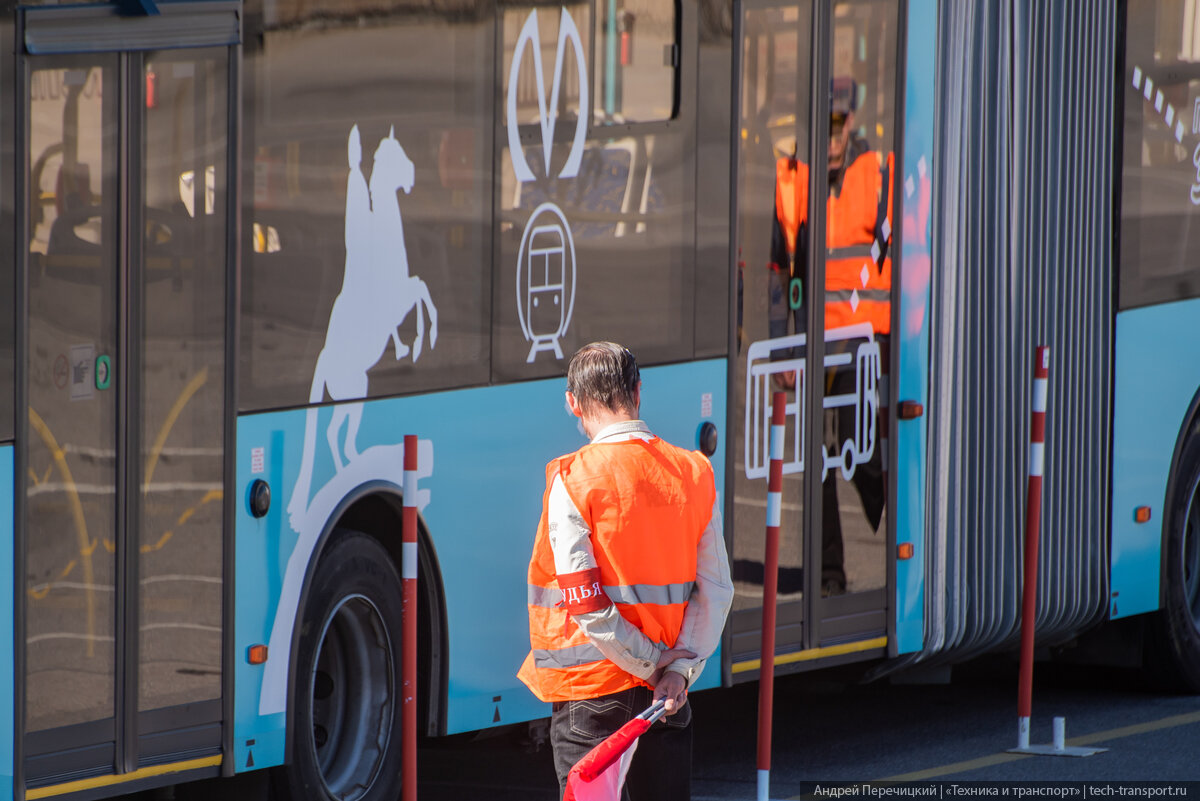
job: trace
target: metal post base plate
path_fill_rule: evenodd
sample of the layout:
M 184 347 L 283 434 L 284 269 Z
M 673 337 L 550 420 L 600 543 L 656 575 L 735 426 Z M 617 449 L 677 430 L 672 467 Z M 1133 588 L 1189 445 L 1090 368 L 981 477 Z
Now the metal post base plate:
M 1036 745 L 1020 748 L 1007 749 L 1007 753 L 1012 753 L 1036 755 L 1084 757 L 1107 751 L 1107 748 L 1091 747 L 1065 746 L 1061 748 L 1056 748 L 1052 745 Z

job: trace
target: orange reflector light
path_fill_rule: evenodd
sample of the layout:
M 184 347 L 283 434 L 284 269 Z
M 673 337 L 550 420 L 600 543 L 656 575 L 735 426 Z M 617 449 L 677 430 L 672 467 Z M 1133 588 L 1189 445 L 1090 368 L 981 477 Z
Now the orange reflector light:
M 1151 507 L 1147 506 L 1140 506 L 1135 508 L 1134 513 L 1134 520 L 1138 523 L 1147 523 L 1151 518 Z
M 900 420 L 909 420 L 918 418 L 923 415 L 923 405 L 915 401 L 908 400 L 897 403 L 897 414 Z
M 911 559 L 914 555 L 915 549 L 913 543 L 900 543 L 897 548 L 898 558 L 900 560 L 906 560 Z
M 247 659 L 249 663 L 256 665 L 266 663 L 268 655 L 268 646 L 261 644 L 249 646 Z

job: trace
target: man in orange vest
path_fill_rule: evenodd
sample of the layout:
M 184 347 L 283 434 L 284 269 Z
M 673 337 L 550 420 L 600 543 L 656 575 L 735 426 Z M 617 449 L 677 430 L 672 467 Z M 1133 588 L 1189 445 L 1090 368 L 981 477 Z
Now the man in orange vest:
M 880 343 L 886 372 L 891 319 L 891 181 L 893 154 L 880 158 L 855 132 L 854 120 L 859 86 L 850 77 L 836 77 L 830 82 L 830 138 L 828 148 L 829 194 L 826 209 L 824 321 L 825 331 L 869 323 L 874 339 Z M 793 156 L 777 160 L 776 203 L 768 281 L 769 303 L 769 335 L 772 339 L 787 336 L 790 316 L 796 334 L 805 331 L 809 168 Z M 823 485 L 822 566 L 821 592 L 828 596 L 846 591 L 841 523 L 836 488 L 838 470 L 830 470 Z M 869 524 L 876 529 L 881 519 L 884 502 L 881 452 L 877 445 L 870 462 L 856 466 L 854 478 Z M 854 406 L 841 406 L 826 419 L 829 444 L 840 454 L 841 439 L 854 429 Z M 826 395 L 854 394 L 853 367 L 826 370 Z M 787 390 L 795 386 L 795 373 L 777 373 L 776 383 Z M 847 340 L 828 339 L 826 354 L 847 346 Z M 803 354 L 775 351 L 772 358 L 798 357 Z
M 528 602 L 531 648 L 518 675 L 540 700 L 553 702 L 550 735 L 561 793 L 571 767 L 591 749 L 656 700 L 665 699 L 667 715 L 640 737 L 625 786 L 630 801 L 682 801 L 690 797 L 691 709 L 686 693 L 719 643 L 733 595 L 712 467 L 705 455 L 664 443 L 638 418 L 641 386 L 636 360 L 629 350 L 612 342 L 596 342 L 579 349 L 568 366 L 566 401 L 591 443 L 547 464 L 543 507 L 529 569 Z

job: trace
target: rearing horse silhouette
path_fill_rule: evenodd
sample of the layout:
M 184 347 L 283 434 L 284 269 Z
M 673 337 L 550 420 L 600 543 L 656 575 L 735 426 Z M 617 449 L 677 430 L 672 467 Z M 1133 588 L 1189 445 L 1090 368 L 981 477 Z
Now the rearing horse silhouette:
M 357 124 L 347 138 L 349 169 L 345 221 L 346 260 L 342 288 L 332 307 L 324 345 L 318 357 L 309 396 L 310 403 L 321 403 L 327 390 L 334 402 L 367 396 L 369 369 L 378 362 L 390 341 L 394 346 L 397 361 L 410 353 L 410 348 L 400 340 L 398 328 L 415 308 L 418 320 L 411 352 L 414 363 L 423 352 L 426 310 L 429 315 L 429 339 L 431 349 L 437 342 L 437 312 L 424 281 L 410 275 L 397 191 L 411 192 L 415 176 L 414 167 L 394 135 L 394 128 L 377 145 L 369 186 L 361 171 L 362 149 Z M 359 456 L 355 442 L 362 415 L 362 403 L 336 406 L 326 436 L 337 472 L 343 469 L 342 453 L 348 463 Z M 314 459 L 318 409 L 310 406 L 307 413 L 303 460 L 288 509 L 294 528 L 297 517 L 307 511 Z M 347 424 L 344 446 L 339 449 L 339 434 L 343 421 Z

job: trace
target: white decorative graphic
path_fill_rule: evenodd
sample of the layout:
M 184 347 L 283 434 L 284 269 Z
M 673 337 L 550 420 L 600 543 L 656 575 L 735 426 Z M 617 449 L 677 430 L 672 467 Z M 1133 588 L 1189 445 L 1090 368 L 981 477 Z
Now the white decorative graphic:
M 362 151 L 357 125 L 352 128 L 348 141 L 349 172 L 345 218 L 346 261 L 342 288 L 331 309 L 324 346 L 318 357 L 310 392 L 309 403 L 321 403 L 326 392 L 335 401 L 365 398 L 368 387 L 368 370 L 378 362 L 389 343 L 393 344 L 397 361 L 411 353 L 414 363 L 422 353 L 425 333 L 424 312 L 428 310 L 430 347 L 437 342 L 437 312 L 423 280 L 410 274 L 396 190 L 412 191 L 415 168 L 394 136 L 394 129 L 378 144 L 369 185 L 361 170 Z M 362 403 L 338 405 L 325 435 L 337 470 L 343 469 L 342 452 L 349 463 L 357 457 L 356 438 L 361 419 Z M 294 526 L 307 505 L 315 452 L 317 408 L 308 410 L 303 460 L 297 484 L 288 508 Z M 400 341 L 398 329 L 411 310 L 417 313 L 416 335 L 411 348 Z M 339 448 L 340 429 L 346 423 L 345 443 Z
M 804 472 L 805 446 L 804 394 L 807 374 L 805 356 L 806 334 L 797 334 L 753 343 L 749 346 L 747 371 L 744 467 L 748 478 L 763 478 L 768 476 L 773 376 L 794 373 L 797 377 L 793 387 L 787 390 L 786 416 L 791 419 L 791 436 L 784 444 L 783 474 Z M 853 361 L 856 381 L 854 393 L 824 396 L 823 409 L 854 406 L 854 429 L 843 441 L 840 452 L 829 453 L 826 445 L 822 445 L 822 482 L 831 468 L 839 468 L 847 481 L 852 478 L 858 465 L 868 462 L 873 455 L 878 435 L 877 415 L 880 404 L 881 353 L 870 323 L 861 323 L 825 331 L 826 348 L 832 343 L 846 343 L 824 357 L 825 370 L 849 366 Z M 783 357 L 771 360 L 773 353 Z
M 553 141 L 557 118 L 567 41 L 573 46 L 579 81 L 579 110 L 573 142 L 568 158 L 558 177 L 571 178 L 578 174 L 583 152 L 586 133 L 586 116 L 589 109 L 589 87 L 586 72 L 586 61 L 580 35 L 568 10 L 564 6 L 561 10 L 561 18 L 551 94 L 547 105 L 539 28 L 536 8 L 531 12 L 522 28 L 514 48 L 508 83 L 507 118 L 510 156 L 518 182 L 534 181 L 535 177 L 528 165 L 520 140 L 517 115 L 517 86 L 520 69 L 526 50 L 532 50 L 542 142 L 544 165 L 543 176 L 549 176 Z
M 516 295 L 519 320 L 524 337 L 532 344 L 526 362 L 532 363 L 539 352 L 550 351 L 559 359 L 565 358 L 560 343 L 569 326 L 574 305 L 576 259 L 570 224 L 561 209 L 555 203 L 545 202 L 536 208 L 525 225 L 519 250 L 516 277 Z M 514 48 L 508 83 L 507 120 L 510 159 L 519 184 L 537 180 L 526 159 L 519 133 L 517 102 L 518 77 L 527 50 L 532 51 L 543 156 L 542 177 L 550 177 L 554 137 L 568 41 L 572 45 L 579 82 L 579 110 L 574 137 L 566 162 L 557 175 L 559 179 L 574 178 L 579 172 L 587 129 L 586 116 L 590 107 L 585 54 L 578 30 L 568 10 L 562 7 L 551 94 L 547 103 L 537 10 L 531 11 L 519 35 Z
M 520 248 L 517 272 L 517 299 L 520 324 L 525 336 L 532 344 L 526 361 L 531 364 L 539 351 L 550 350 L 559 359 L 565 358 L 559 341 L 569 326 L 574 303 L 575 275 L 575 253 L 569 224 L 558 207 L 551 203 L 545 203 L 536 208 L 525 229 Z
M 423 351 L 426 332 L 425 313 L 429 314 L 429 344 L 432 349 L 437 340 L 437 312 L 424 281 L 410 274 L 397 190 L 412 191 L 416 170 L 391 130 L 375 150 L 369 184 L 361 169 L 362 151 L 358 126 L 353 127 L 348 138 L 348 174 L 345 222 L 346 261 L 342 288 L 331 309 L 324 345 L 318 357 L 311 386 L 310 404 L 323 402 L 326 392 L 335 401 L 358 401 L 335 405 L 325 436 L 335 469 L 333 477 L 311 493 L 320 409 L 311 405 L 307 411 L 302 457 L 298 476 L 287 509 L 289 522 L 298 537 L 287 564 L 270 639 L 259 705 L 260 715 L 280 713 L 286 709 L 287 680 L 294 624 L 304 581 L 314 549 L 327 522 L 351 490 L 376 480 L 403 487 L 404 443 L 372 446 L 359 453 L 356 441 L 368 388 L 368 373 L 391 344 L 397 360 L 410 355 L 415 363 Z M 427 439 L 418 442 L 419 479 L 433 474 L 433 444 Z M 416 311 L 416 334 L 410 347 L 401 341 L 398 329 L 411 311 Z M 423 508 L 429 502 L 429 490 L 417 491 L 417 508 Z

